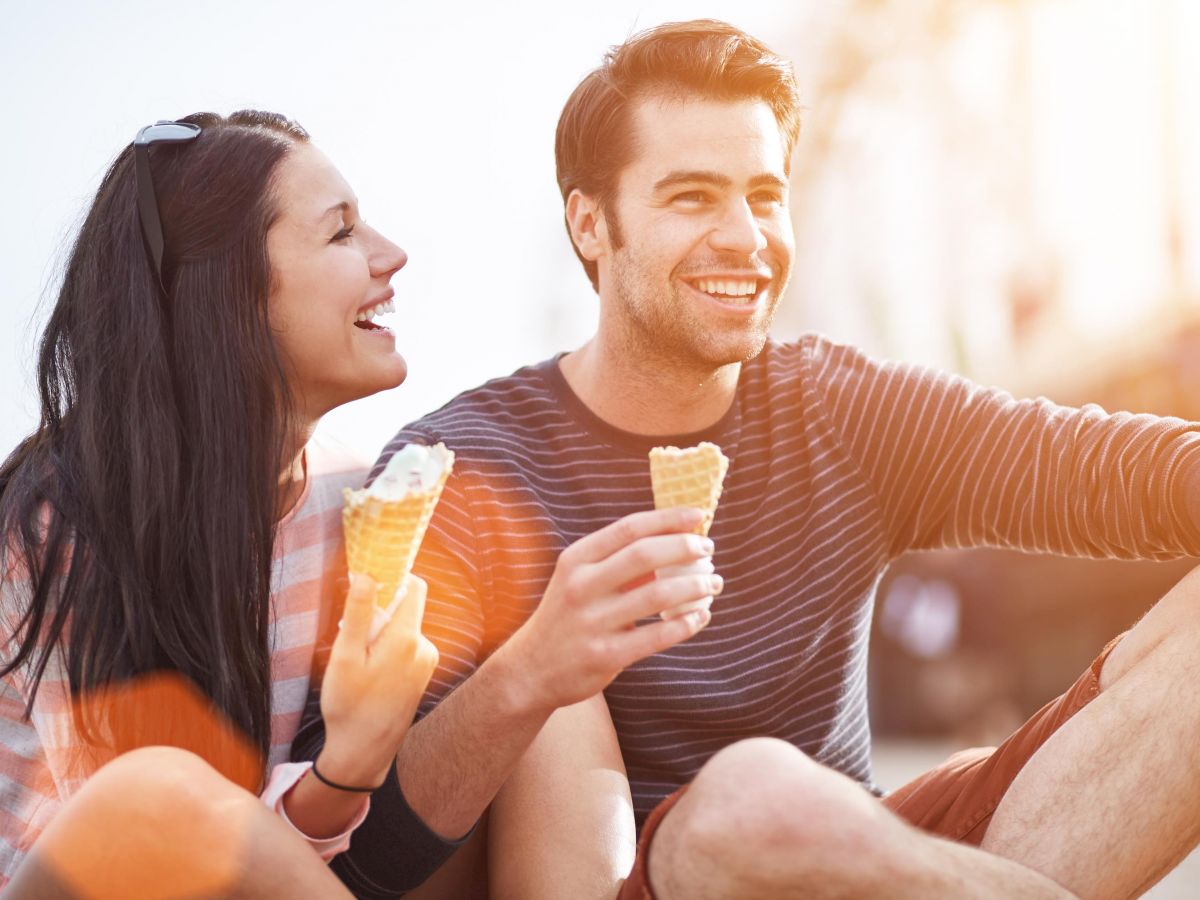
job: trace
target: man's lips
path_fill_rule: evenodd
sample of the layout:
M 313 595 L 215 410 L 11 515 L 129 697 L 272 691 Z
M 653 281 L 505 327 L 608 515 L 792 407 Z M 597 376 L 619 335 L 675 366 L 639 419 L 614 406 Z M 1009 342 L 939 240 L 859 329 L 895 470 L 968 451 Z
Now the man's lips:
M 772 281 L 769 276 L 764 277 L 758 274 L 748 275 L 743 273 L 735 276 L 731 275 L 691 277 L 680 279 L 690 293 L 698 299 L 719 309 L 723 312 L 745 315 L 752 314 L 760 308 Z

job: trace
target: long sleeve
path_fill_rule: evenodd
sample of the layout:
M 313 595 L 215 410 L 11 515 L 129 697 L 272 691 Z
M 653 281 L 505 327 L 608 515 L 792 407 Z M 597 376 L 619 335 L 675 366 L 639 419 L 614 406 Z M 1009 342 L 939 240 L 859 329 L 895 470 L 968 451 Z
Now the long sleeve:
M 809 359 L 816 395 L 813 399 L 876 494 L 890 551 L 895 555 L 907 550 L 986 545 L 1075 556 L 1164 559 L 1200 554 L 1200 535 L 1190 491 L 1200 485 L 1200 425 L 1184 420 L 1126 413 L 1109 414 L 1097 406 L 1061 407 L 1043 398 L 1018 400 L 1005 392 L 919 366 L 873 361 L 854 348 L 818 343 Z

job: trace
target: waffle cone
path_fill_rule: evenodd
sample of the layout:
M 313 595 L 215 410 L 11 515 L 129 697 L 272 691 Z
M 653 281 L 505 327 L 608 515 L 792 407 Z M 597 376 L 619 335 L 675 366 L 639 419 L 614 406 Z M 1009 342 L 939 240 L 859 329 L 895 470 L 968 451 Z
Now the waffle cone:
M 674 447 L 655 447 L 649 453 L 652 485 L 656 508 L 661 509 L 680 507 L 689 507 L 704 510 L 705 517 L 695 531 L 706 536 L 713 520 L 729 463 L 719 447 L 709 442 L 704 442 L 694 447 L 682 449 Z
M 343 526 L 348 570 L 370 576 L 379 584 L 375 602 L 382 608 L 387 608 L 410 572 L 450 470 L 449 465 L 434 486 L 425 491 L 412 492 L 400 500 L 384 500 L 370 494 L 367 489 L 355 491 L 346 488 L 343 512 Z

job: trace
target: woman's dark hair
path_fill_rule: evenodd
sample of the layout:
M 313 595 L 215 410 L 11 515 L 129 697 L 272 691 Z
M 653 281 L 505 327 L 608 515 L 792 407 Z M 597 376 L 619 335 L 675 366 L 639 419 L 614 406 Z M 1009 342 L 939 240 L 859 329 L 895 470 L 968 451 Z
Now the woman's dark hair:
M 186 145 L 151 145 L 150 160 L 165 236 L 162 294 L 139 227 L 133 146 L 125 148 L 107 171 L 70 253 L 60 290 L 40 344 L 37 368 L 41 423 L 0 466 L 0 526 L 7 573 L 20 572 L 29 600 L 9 641 L 0 676 L 28 665 L 31 699 L 53 653 L 61 650 L 72 697 L 99 694 L 153 673 L 176 673 L 192 683 L 260 755 L 257 772 L 236 774 L 239 781 L 261 779 L 271 739 L 271 677 L 268 641 L 273 542 L 284 489 L 279 477 L 295 436 L 283 363 L 272 339 L 267 307 L 271 276 L 265 237 L 278 212 L 272 178 L 293 144 L 309 140 L 303 128 L 278 114 L 244 110 L 225 117 L 203 112 L 181 120 L 201 125 L 202 135 Z M 164 739 L 145 726 L 155 711 L 140 709 L 121 725 L 97 718 L 102 705 L 75 717 L 86 741 L 123 749 Z

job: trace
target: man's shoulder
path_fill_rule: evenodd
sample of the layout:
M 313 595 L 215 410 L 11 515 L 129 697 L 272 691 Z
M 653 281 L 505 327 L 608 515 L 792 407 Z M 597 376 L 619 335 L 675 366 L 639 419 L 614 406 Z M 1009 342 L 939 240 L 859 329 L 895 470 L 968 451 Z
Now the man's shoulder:
M 785 341 L 771 339 L 767 341 L 761 353 L 747 365 L 749 369 L 759 374 L 759 377 L 771 382 L 783 380 L 790 384 L 799 376 L 817 377 L 830 363 L 839 364 L 853 363 L 865 357 L 861 350 L 851 345 L 837 342 L 822 334 L 815 332 L 807 332 L 794 339 Z
M 555 364 L 553 359 L 520 368 L 508 375 L 495 378 L 459 394 L 443 406 L 405 426 L 400 432 L 436 441 L 450 441 L 485 437 L 490 434 L 511 431 L 519 432 L 544 427 L 547 415 L 555 409 L 558 401 L 544 374 L 545 367 Z

